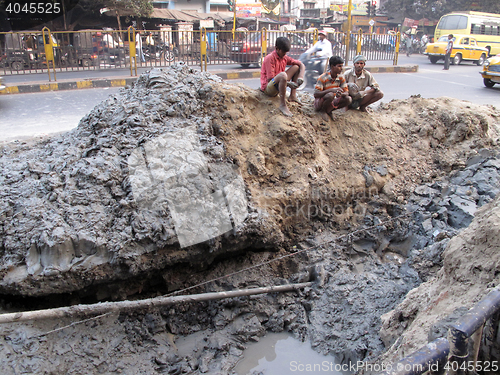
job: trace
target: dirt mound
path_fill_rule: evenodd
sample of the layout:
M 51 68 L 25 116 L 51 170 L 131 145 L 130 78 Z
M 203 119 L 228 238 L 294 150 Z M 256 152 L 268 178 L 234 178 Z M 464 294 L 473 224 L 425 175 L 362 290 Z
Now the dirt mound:
M 388 363 L 401 359 L 438 337 L 433 331 L 434 327 L 454 316 L 455 320 L 482 299 L 493 288 L 499 285 L 498 266 L 500 259 L 498 248 L 500 244 L 500 195 L 495 200 L 479 210 L 471 224 L 457 235 L 450 240 L 443 254 L 443 266 L 434 278 L 412 290 L 401 304 L 394 310 L 382 316 L 382 325 L 381 336 L 388 350 L 383 356 L 382 360 Z
M 0 293 L 36 296 L 74 291 L 119 280 L 150 276 L 181 263 L 203 268 L 217 258 L 246 249 L 287 247 L 295 235 L 310 232 L 315 221 L 326 221 L 342 229 L 357 222 L 367 200 L 380 194 L 390 200 L 403 200 L 419 182 L 433 179 L 464 164 L 467 158 L 498 141 L 499 111 L 447 98 L 429 100 L 416 97 L 383 105 L 378 112 L 368 114 L 350 111 L 327 124 L 313 112 L 311 95 L 302 95 L 303 105 L 291 104 L 294 118 L 288 119 L 278 114 L 277 98 L 269 99 L 258 91 L 223 83 L 219 78 L 179 65 L 165 70 L 154 70 L 141 76 L 133 87 L 107 99 L 82 120 L 76 130 L 35 144 L 11 144 L 3 147 L 0 162 L 2 184 L 0 213 L 2 218 L 2 252 Z M 187 281 L 172 279 L 165 281 L 167 290 L 175 289 Z M 112 299 L 135 292 L 116 287 Z M 223 214 L 210 216 L 224 206 Z

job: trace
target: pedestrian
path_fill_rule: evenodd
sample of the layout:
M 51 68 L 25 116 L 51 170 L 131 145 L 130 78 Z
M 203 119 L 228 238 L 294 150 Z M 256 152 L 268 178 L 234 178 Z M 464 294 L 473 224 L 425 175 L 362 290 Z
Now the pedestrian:
M 336 109 L 346 109 L 351 102 L 346 81 L 342 73 L 344 61 L 340 56 L 332 56 L 329 60 L 330 71 L 322 74 L 317 81 L 314 92 L 314 109 L 320 113 L 322 118 L 326 121 L 329 120 L 328 116 L 332 116 L 333 111 Z
M 453 49 L 453 34 L 449 34 L 448 37 L 448 41 L 445 53 L 445 62 L 443 70 L 449 70 L 450 63 L 450 59 L 451 53 Z
M 275 44 L 275 50 L 264 58 L 261 70 L 261 90 L 267 95 L 273 97 L 279 94 L 280 98 L 280 103 L 279 110 L 286 116 L 293 116 L 286 104 L 286 90 L 288 86 L 291 90 L 288 101 L 301 103 L 297 98 L 296 89 L 303 83 L 305 71 L 305 67 L 303 63 L 286 55 L 290 50 L 291 44 L 288 38 L 284 37 L 277 37 Z M 286 69 L 289 64 L 290 68 Z
M 412 54 L 412 46 L 413 42 L 411 37 L 408 33 L 406 36 L 406 53 L 408 57 Z
M 136 54 L 139 58 L 141 62 L 145 62 L 145 57 L 142 48 L 142 41 L 140 33 L 138 32 L 136 35 Z
M 367 106 L 383 98 L 384 95 L 375 79 L 370 72 L 365 69 L 366 63 L 366 57 L 362 55 L 356 55 L 353 60 L 354 67 L 345 73 L 345 77 L 349 90 L 352 101 L 349 108 L 355 109 L 358 108 L 362 112 L 367 112 Z
M 329 59 L 333 56 L 333 51 L 331 42 L 327 38 L 326 32 L 321 30 L 318 33 L 319 40 L 310 48 L 304 52 L 309 56 L 313 53 L 315 53 L 316 57 L 325 61 L 321 63 L 325 66 L 324 67 L 323 72 L 326 72 L 328 64 Z

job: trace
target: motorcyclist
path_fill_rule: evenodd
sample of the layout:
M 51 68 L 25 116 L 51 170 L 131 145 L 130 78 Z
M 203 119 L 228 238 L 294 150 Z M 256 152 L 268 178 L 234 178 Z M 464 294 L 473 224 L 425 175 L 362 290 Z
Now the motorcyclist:
M 333 52 L 331 42 L 327 39 L 327 35 L 325 31 L 321 30 L 318 33 L 319 39 L 312 47 L 305 51 L 309 58 L 314 53 L 317 58 L 324 60 L 322 64 L 324 65 L 324 70 L 325 72 L 327 67 L 329 58 L 333 56 Z

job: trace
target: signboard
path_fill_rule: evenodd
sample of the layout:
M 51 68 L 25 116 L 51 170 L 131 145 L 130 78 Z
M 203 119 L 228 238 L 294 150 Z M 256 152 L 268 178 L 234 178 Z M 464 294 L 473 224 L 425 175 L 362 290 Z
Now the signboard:
M 237 3 L 236 6 L 236 16 L 239 17 L 261 17 L 262 4 L 260 3 L 250 3 L 246 4 L 242 3 Z
M 201 27 L 208 28 L 214 28 L 214 20 L 200 20 L 200 29 Z
M 326 18 L 327 16 L 327 9 L 320 9 L 320 18 Z
M 339 12 L 348 12 L 348 4 L 340 4 L 330 3 L 330 10 L 336 11 Z M 366 11 L 366 5 L 363 1 L 363 3 L 356 4 L 352 4 L 352 6 L 351 10 L 353 11 L 355 10 Z

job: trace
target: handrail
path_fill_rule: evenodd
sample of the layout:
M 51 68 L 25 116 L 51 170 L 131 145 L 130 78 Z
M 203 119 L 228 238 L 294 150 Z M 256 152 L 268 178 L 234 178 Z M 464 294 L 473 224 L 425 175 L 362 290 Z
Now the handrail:
M 450 326 L 447 339 L 440 338 L 428 344 L 394 364 L 390 364 L 378 373 L 385 375 L 419 375 L 429 371 L 441 373 L 445 368 L 448 375 L 464 374 L 472 368 L 476 371 L 477 352 L 479 348 L 475 347 L 472 360 L 469 360 L 467 366 L 464 367 L 464 363 L 469 359 L 468 344 L 469 338 L 477 332 L 482 333 L 482 329 L 487 320 L 491 318 L 500 311 L 500 289 L 495 288 L 463 316 Z M 478 335 L 475 341 L 479 342 L 482 335 Z

